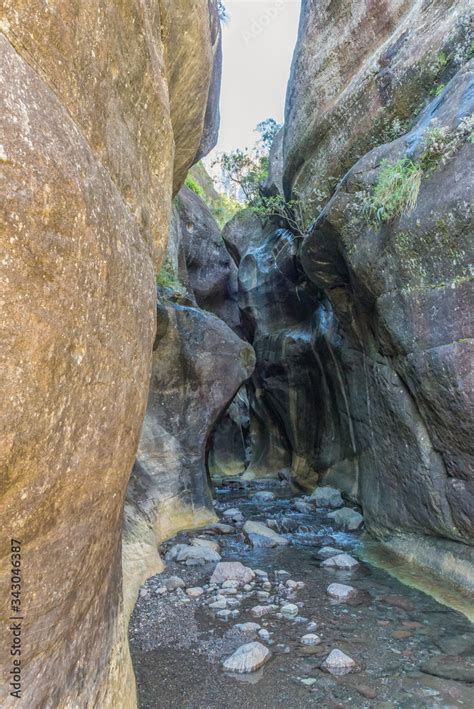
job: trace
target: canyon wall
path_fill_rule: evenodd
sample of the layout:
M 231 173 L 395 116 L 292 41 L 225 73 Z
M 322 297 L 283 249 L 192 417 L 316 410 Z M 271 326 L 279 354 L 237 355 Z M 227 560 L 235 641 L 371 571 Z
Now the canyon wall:
M 121 532 L 124 497 L 145 410 L 156 324 L 155 270 L 161 262 L 167 240 L 173 192 L 177 192 L 192 162 L 214 143 L 218 121 L 220 34 L 216 3 L 205 0 L 129 0 L 118 3 L 60 0 L 31 2 L 3 0 L 1 26 L 2 142 L 1 155 L 5 204 L 2 232 L 2 356 L 1 491 L 2 521 L 0 597 L 8 602 L 10 538 L 21 540 L 23 563 L 23 593 L 22 700 L 25 706 L 86 707 L 135 707 L 135 692 L 122 613 Z M 11 659 L 8 646 L 1 645 L 1 675 L 8 676 Z M 0 691 L 1 706 L 16 704 L 4 683 Z
M 298 203 L 299 228 L 276 217 L 259 224 L 256 215 L 239 215 L 224 229 L 224 239 L 239 268 L 239 298 L 244 328 L 256 351 L 255 389 L 266 406 L 266 425 L 270 420 L 289 448 L 293 482 L 309 490 L 318 482 L 335 485 L 362 506 L 367 529 L 392 549 L 460 585 L 474 590 L 474 491 L 472 438 L 472 281 L 469 267 L 472 241 L 473 63 L 472 11 L 467 2 L 316 3 L 303 1 L 298 39 L 288 90 L 283 138 L 278 134 L 270 155 L 270 175 L 262 189 L 267 196 L 281 193 Z M 395 206 L 413 179 L 412 203 Z M 396 174 L 398 180 L 381 189 Z

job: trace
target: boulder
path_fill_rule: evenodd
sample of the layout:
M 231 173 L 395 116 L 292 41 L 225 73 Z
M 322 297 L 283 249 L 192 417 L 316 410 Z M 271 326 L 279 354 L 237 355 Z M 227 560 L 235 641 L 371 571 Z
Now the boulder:
M 253 580 L 255 575 L 251 568 L 245 566 L 240 562 L 219 562 L 216 566 L 210 580 L 210 583 L 221 584 L 229 580 L 235 580 L 239 582 L 239 584 L 246 584 Z
M 327 568 L 334 568 L 346 570 L 352 570 L 359 566 L 359 562 L 354 558 L 348 554 L 342 553 L 343 554 L 338 554 L 326 559 L 322 562 L 321 566 Z
M 344 503 L 340 491 L 330 486 L 324 486 L 320 487 L 317 487 L 311 496 L 312 501 L 313 499 L 318 507 L 329 508 L 337 508 L 342 507 Z
M 229 658 L 222 663 L 225 670 L 239 674 L 252 672 L 257 670 L 269 661 L 271 657 L 271 653 L 269 649 L 257 641 L 240 646 Z
M 329 518 L 333 519 L 336 525 L 348 531 L 354 531 L 360 528 L 364 521 L 362 515 L 354 509 L 346 507 L 344 507 L 328 514 Z
M 256 547 L 272 547 L 289 544 L 288 540 L 271 529 L 265 524 L 260 522 L 247 520 L 243 527 L 243 532 L 249 540 L 252 545 Z

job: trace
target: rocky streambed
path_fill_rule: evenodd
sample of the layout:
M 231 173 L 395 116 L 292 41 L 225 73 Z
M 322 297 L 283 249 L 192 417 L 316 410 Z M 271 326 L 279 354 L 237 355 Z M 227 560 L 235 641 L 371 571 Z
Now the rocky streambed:
M 231 479 L 217 490 L 215 506 L 220 522 L 205 529 L 180 534 L 162 546 L 161 552 L 168 562 L 165 572 L 149 579 L 142 589 L 130 623 L 130 643 L 141 709 L 171 708 L 214 709 L 327 706 L 332 707 L 472 707 L 474 675 L 474 630 L 465 615 L 439 603 L 424 593 L 401 583 L 386 572 L 362 561 L 363 520 L 358 511 L 346 506 L 337 491 L 323 487 L 313 497 L 295 496 L 285 482 L 246 483 Z

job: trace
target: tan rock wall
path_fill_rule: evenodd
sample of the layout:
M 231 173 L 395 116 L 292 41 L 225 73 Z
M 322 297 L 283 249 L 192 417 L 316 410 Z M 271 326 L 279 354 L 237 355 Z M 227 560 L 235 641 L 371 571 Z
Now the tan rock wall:
M 22 540 L 23 590 L 22 705 L 30 707 L 130 707 L 136 701 L 122 615 L 120 541 L 124 493 L 135 455 L 146 403 L 155 325 L 155 262 L 160 262 L 167 238 L 175 154 L 180 155 L 177 180 L 200 147 L 212 70 L 211 26 L 207 0 L 167 4 L 152 0 L 91 3 L 87 0 L 23 1 L 3 0 L 1 23 L 1 150 L 3 210 L 1 233 L 1 388 L 3 404 L 0 425 L 1 507 L 1 555 L 0 598 L 8 600 L 10 536 Z M 0 704 L 17 706 L 2 678 L 8 675 L 11 659 L 2 635 Z M 186 33 L 193 35 L 176 56 L 177 40 L 166 47 L 163 18 L 176 36 Z M 170 110 L 170 96 L 178 96 L 179 81 L 188 87 L 189 93 Z M 186 134 L 186 150 L 174 142 Z M 2 604 L 2 623 L 10 609 Z

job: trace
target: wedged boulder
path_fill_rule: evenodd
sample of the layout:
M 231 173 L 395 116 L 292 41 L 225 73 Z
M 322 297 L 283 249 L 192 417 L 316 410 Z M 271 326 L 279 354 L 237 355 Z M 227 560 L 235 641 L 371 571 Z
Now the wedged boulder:
M 224 227 L 222 234 L 222 238 L 230 255 L 238 267 L 243 256 L 250 247 L 257 246 L 263 242 L 263 226 L 262 221 L 258 215 L 250 209 L 245 209 L 238 212 Z
M 251 374 L 254 364 L 254 355 L 251 346 L 241 340 L 217 317 L 199 309 L 167 302 L 157 308 L 157 334 L 153 351 L 152 375 L 146 413 L 135 463 L 129 485 L 125 509 L 124 546 L 126 553 L 135 558 L 142 556 L 147 559 L 160 541 L 172 536 L 181 529 L 206 525 L 215 520 L 205 463 L 207 442 L 215 422 L 244 380 Z
M 284 184 L 288 196 L 301 197 L 303 207 L 311 218 L 315 218 L 341 177 L 363 155 L 375 145 L 387 142 L 402 134 L 412 125 L 414 116 L 431 98 L 435 89 L 440 90 L 470 56 L 472 37 L 472 6 L 469 0 L 440 0 L 434 3 L 429 0 L 386 0 L 374 3 L 370 0 L 361 0 L 356 6 L 345 3 L 322 3 L 304 0 L 302 4 L 299 31 L 286 97 L 284 151 Z
M 334 368 L 334 360 L 344 372 L 344 399 L 340 399 L 339 421 L 345 411 L 345 426 L 355 445 L 351 455 L 365 522 L 370 531 L 397 547 L 396 536 L 402 533 L 435 536 L 472 545 L 472 495 L 473 447 L 468 425 L 472 403 L 470 372 L 471 335 L 469 317 L 473 299 L 468 265 L 472 224 L 472 128 L 473 62 L 469 62 L 420 116 L 411 133 L 372 151 L 349 171 L 302 248 L 302 262 L 308 276 L 328 294 L 338 335 L 325 331 L 313 342 L 328 381 L 341 385 Z M 368 217 L 367 207 L 382 176 L 387 180 L 387 166 L 407 165 L 406 159 L 418 168 L 419 187 L 413 209 L 406 207 L 382 223 Z M 429 564 L 434 570 L 472 586 L 474 554 L 472 548 L 446 544 L 444 553 L 438 543 L 438 560 L 421 545 L 411 543 L 411 560 Z M 410 547 L 400 539 L 400 554 Z

